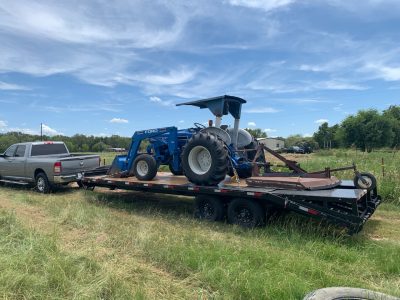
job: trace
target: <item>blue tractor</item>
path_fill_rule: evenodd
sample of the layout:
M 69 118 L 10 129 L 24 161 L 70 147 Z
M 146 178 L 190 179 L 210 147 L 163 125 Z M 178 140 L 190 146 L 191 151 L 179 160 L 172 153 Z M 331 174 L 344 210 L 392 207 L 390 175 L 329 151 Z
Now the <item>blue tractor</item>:
M 140 180 L 152 180 L 156 175 L 160 165 L 168 165 L 171 172 L 175 175 L 185 175 L 190 182 L 199 185 L 215 185 L 225 179 L 227 174 L 243 178 L 251 177 L 255 166 L 265 164 L 265 156 L 257 151 L 258 145 L 256 140 L 246 131 L 239 128 L 241 109 L 242 104 L 247 103 L 243 98 L 225 95 L 217 97 L 178 104 L 196 106 L 202 109 L 207 108 L 215 115 L 215 122 L 210 121 L 207 127 L 202 124 L 195 123 L 193 128 L 179 130 L 175 127 L 169 127 L 139 131 L 133 135 L 131 145 L 127 155 L 117 156 L 107 174 L 118 177 L 136 176 Z M 230 114 L 234 117 L 234 126 L 231 128 L 225 125 L 221 125 L 222 116 Z M 144 141 L 147 141 L 147 147 L 143 148 Z

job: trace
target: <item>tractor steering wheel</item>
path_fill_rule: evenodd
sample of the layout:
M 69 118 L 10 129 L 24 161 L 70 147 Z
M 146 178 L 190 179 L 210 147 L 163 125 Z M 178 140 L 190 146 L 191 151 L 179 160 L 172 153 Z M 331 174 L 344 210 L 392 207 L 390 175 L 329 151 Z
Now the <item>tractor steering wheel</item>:
M 206 126 L 200 123 L 194 123 L 194 126 L 199 129 L 207 128 L 206 127 Z

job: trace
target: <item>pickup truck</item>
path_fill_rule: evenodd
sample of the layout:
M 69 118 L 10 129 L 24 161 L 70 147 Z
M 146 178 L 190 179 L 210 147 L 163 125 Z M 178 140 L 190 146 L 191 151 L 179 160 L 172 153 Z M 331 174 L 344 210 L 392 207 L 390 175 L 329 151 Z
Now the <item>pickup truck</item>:
M 84 172 L 99 167 L 100 163 L 100 156 L 96 155 L 90 155 L 70 154 L 66 146 L 63 142 L 31 142 L 27 143 L 20 143 L 12 145 L 2 154 L 0 154 L 0 182 L 20 184 L 25 185 L 34 184 L 38 192 L 45 193 L 49 193 L 52 189 L 58 185 L 66 185 L 71 182 L 77 182 L 81 187 L 81 179 Z

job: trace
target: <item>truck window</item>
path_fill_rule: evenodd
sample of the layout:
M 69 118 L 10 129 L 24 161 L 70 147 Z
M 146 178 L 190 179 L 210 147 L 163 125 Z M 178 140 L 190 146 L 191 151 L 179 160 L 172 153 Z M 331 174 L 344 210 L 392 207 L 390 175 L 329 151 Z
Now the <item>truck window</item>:
M 16 147 L 18 148 L 17 149 L 15 153 L 15 157 L 24 157 L 25 155 L 26 146 L 24 145 L 20 145 Z
M 9 157 L 13 157 L 17 147 L 17 145 L 13 145 L 9 147 L 4 154 L 5 154 L 5 156 Z
M 31 154 L 31 156 L 52 155 L 63 154 L 68 154 L 68 152 L 65 145 L 63 144 L 39 144 L 37 145 L 32 145 Z

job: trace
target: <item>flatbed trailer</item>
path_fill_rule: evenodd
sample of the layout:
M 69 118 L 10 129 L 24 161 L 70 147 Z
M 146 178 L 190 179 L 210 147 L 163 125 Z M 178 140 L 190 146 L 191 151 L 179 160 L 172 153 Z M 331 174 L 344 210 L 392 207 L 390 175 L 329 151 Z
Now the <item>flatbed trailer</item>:
M 228 221 L 247 227 L 253 227 L 264 224 L 269 212 L 274 211 L 290 211 L 310 217 L 327 221 L 334 224 L 348 228 L 349 234 L 354 234 L 359 232 L 381 202 L 381 198 L 378 194 L 376 188 L 370 191 L 356 188 L 351 180 L 344 180 L 336 187 L 320 190 L 301 190 L 270 187 L 255 187 L 249 186 L 244 179 L 238 183 L 233 181 L 228 177 L 217 186 L 200 186 L 190 183 L 185 176 L 176 176 L 166 172 L 158 172 L 157 176 L 151 181 L 141 181 L 134 177 L 120 178 L 115 178 L 105 175 L 101 175 L 101 170 L 85 173 L 82 182 L 87 188 L 102 187 L 113 189 L 191 196 L 195 197 L 195 210 L 198 217 L 214 221 L 221 220 L 228 215 Z

